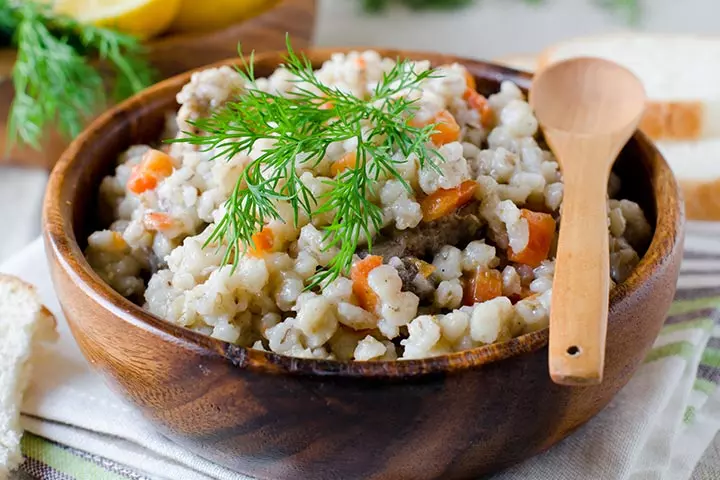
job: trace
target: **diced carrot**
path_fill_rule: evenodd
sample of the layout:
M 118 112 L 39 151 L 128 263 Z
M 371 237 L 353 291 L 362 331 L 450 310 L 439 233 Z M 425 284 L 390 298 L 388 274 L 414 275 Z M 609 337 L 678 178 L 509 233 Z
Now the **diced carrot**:
M 527 246 L 521 252 L 514 252 L 508 246 L 508 259 L 514 262 L 536 267 L 540 265 L 543 260 L 547 259 L 555 233 L 556 227 L 556 222 L 550 214 L 535 212 L 525 209 L 521 209 L 521 218 L 527 219 L 529 230 L 529 237 Z
M 372 270 L 383 264 L 383 257 L 370 255 L 355 264 L 351 271 L 352 289 L 361 307 L 370 312 L 374 312 L 376 306 L 378 302 L 378 297 L 371 288 L 368 282 L 368 276 Z
M 177 222 L 169 215 L 165 213 L 159 212 L 150 212 L 145 214 L 144 219 L 144 223 L 146 227 L 150 230 L 161 232 L 167 231 L 177 226 Z
M 268 227 L 264 227 L 260 232 L 255 233 L 252 237 L 253 246 L 252 244 L 249 249 L 249 254 L 256 257 L 260 256 L 264 253 L 271 251 L 274 245 L 274 238 L 272 230 Z
M 331 165 L 331 173 L 333 177 L 337 176 L 344 171 L 350 168 L 355 168 L 357 161 L 356 152 L 348 152 L 342 157 L 336 161 Z
M 365 58 L 364 58 L 360 56 L 356 58 L 355 62 L 357 67 L 361 69 L 362 69 L 366 68 L 367 64 Z
M 129 191 L 138 194 L 156 188 L 158 182 L 156 177 L 148 174 L 142 170 L 142 166 L 139 164 L 132 167 L 131 173 L 126 186 Z
M 481 303 L 502 296 L 503 283 L 501 272 L 497 270 L 480 268 L 468 279 L 466 279 L 463 298 L 464 305 L 471 306 L 477 303 Z
M 434 132 L 431 136 L 431 140 L 437 145 L 440 146 L 457 141 L 460 137 L 460 127 L 451 113 L 446 110 L 442 110 L 432 121 L 436 124 Z
M 460 127 L 451 113 L 447 110 L 443 110 L 437 114 L 431 119 L 424 122 L 420 122 L 414 119 L 410 119 L 410 125 L 416 127 L 424 127 L 430 124 L 435 124 L 434 130 L 430 137 L 433 143 L 439 146 L 456 141 L 460 138 Z
M 468 90 L 466 100 L 471 108 L 478 112 L 481 120 L 481 124 L 485 127 L 489 127 L 493 125 L 495 121 L 495 115 L 488 102 L 487 98 L 480 94 L 474 90 Z
M 146 152 L 143 156 L 141 163 L 144 167 L 144 169 L 164 178 L 171 175 L 173 171 L 173 159 L 167 154 L 159 150 L 151 149 Z
M 466 69 L 465 70 L 465 75 L 466 83 L 467 87 L 473 91 L 475 91 L 477 87 L 476 81 L 474 76 Z
M 423 221 L 430 222 L 438 219 L 453 212 L 470 201 L 474 196 L 477 187 L 477 183 L 471 180 L 467 180 L 456 187 L 451 189 L 439 189 L 421 201 L 421 208 L 423 212 Z
M 128 181 L 126 186 L 129 191 L 138 194 L 154 189 L 161 180 L 171 175 L 174 167 L 172 157 L 159 150 L 151 149 L 144 154 L 139 164 L 133 167 Z

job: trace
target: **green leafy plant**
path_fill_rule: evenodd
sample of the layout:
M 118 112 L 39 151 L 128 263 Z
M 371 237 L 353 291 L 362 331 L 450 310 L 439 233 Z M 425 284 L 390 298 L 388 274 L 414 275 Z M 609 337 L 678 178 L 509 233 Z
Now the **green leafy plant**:
M 144 49 L 136 38 L 108 29 L 80 23 L 66 16 L 54 14 L 46 5 L 33 2 L 17 2 L 10 0 L 0 0 L 0 30 L 17 50 L 17 57 L 12 73 L 15 94 L 8 121 L 9 144 L 22 143 L 38 148 L 47 127 L 54 124 L 68 137 L 76 136 L 80 132 L 87 117 L 103 105 L 106 98 L 103 70 L 107 66 L 115 76 L 113 98 L 121 99 L 144 88 L 152 83 L 154 74 L 144 55 Z
M 471 5 L 476 0 L 362 0 L 363 7 L 366 11 L 373 12 L 380 12 L 392 4 L 401 4 L 413 9 L 419 10 L 426 9 L 453 9 Z M 624 15 L 628 19 L 632 21 L 636 21 L 640 18 L 641 8 L 640 0 L 594 0 L 601 6 Z M 516 0 L 531 4 L 543 4 L 546 0 Z
M 244 94 L 204 118 L 191 122 L 199 133 L 185 132 L 185 137 L 173 141 L 200 145 L 205 150 L 215 150 L 215 159 L 225 159 L 250 150 L 261 140 L 272 140 L 272 145 L 246 166 L 225 206 L 225 214 L 215 227 L 206 245 L 226 246 L 223 264 L 233 263 L 239 254 L 254 245 L 253 238 L 269 220 L 281 218 L 275 202 L 279 200 L 288 202 L 293 210 L 293 221 L 297 226 L 301 215 L 311 219 L 320 215 L 333 214 L 332 222 L 323 229 L 327 248 L 338 247 L 339 251 L 326 270 L 318 273 L 313 279 L 312 286 L 331 281 L 349 269 L 361 237 L 370 239 L 382 226 L 382 209 L 368 199 L 375 196 L 375 182 L 381 176 L 398 180 L 410 191 L 397 166 L 408 158 L 417 158 L 421 165 L 436 165 L 437 152 L 427 145 L 436 125 L 413 126 L 407 121 L 417 108 L 416 103 L 402 93 L 419 88 L 420 83 L 434 75 L 433 69 L 416 74 L 410 61 L 399 61 L 381 80 L 368 98 L 361 98 L 322 83 L 317 77 L 309 60 L 296 54 L 288 41 L 284 67 L 298 79 L 292 95 L 282 96 L 262 91 L 255 86 L 252 58 L 240 72 L 250 87 Z M 330 144 L 356 138 L 357 146 L 355 166 L 326 181 L 328 192 L 317 196 L 301 181 L 299 168 L 304 165 L 313 167 L 323 160 Z M 395 152 L 400 152 L 403 160 L 396 159 Z

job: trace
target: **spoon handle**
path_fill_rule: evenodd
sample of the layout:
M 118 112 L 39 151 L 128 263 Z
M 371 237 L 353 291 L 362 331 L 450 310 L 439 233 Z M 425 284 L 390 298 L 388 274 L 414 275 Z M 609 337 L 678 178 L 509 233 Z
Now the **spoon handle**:
M 572 168 L 564 171 L 564 195 L 550 316 L 549 367 L 551 377 L 555 383 L 567 385 L 583 385 L 601 383 L 604 363 L 609 297 L 609 248 L 607 210 L 607 159 L 597 161 L 598 168 Z M 583 148 L 571 155 L 598 155 L 598 151 L 590 152 Z

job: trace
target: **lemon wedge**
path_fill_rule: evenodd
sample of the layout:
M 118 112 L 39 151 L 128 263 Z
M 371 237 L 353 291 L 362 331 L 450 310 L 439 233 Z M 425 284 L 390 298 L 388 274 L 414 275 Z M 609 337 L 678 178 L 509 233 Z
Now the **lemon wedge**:
M 54 10 L 60 13 L 68 15 L 82 22 L 109 28 L 145 39 L 155 36 L 165 31 L 172 22 L 178 12 L 182 0 L 57 0 L 54 5 Z M 201 0 L 198 4 L 204 4 Z
M 173 31 L 190 32 L 210 31 L 224 28 L 256 16 L 274 7 L 281 0 L 181 0 L 180 8 L 176 17 L 170 28 Z

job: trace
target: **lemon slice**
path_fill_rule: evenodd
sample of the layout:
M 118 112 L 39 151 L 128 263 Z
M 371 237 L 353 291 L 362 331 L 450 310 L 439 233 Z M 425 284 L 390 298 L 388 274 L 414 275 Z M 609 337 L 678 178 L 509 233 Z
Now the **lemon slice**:
M 182 0 L 180 8 L 176 17 L 170 28 L 173 31 L 189 32 L 202 31 L 209 31 L 223 28 L 259 15 L 275 6 L 280 0 Z
M 146 39 L 157 35 L 165 31 L 172 22 L 178 12 L 182 0 L 57 0 L 54 7 L 55 11 L 68 15 L 80 21 L 134 35 L 142 39 Z

